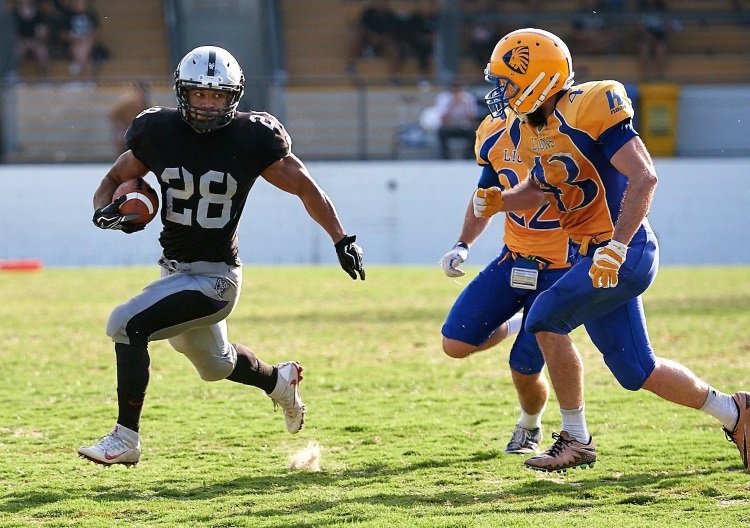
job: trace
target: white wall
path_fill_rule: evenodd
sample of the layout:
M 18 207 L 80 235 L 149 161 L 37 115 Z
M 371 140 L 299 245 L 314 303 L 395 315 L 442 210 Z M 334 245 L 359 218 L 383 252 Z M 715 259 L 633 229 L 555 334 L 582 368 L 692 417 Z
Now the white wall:
M 442 162 L 404 161 L 396 162 L 309 162 L 309 170 L 333 199 L 348 231 L 357 234 L 368 264 L 435 264 L 454 243 L 480 170 L 472 162 L 460 161 Z M 154 263 L 159 255 L 159 220 L 149 225 L 145 231 L 131 235 L 96 229 L 91 222 L 93 192 L 107 169 L 107 165 L 0 165 L 0 259 L 41 258 L 46 266 L 87 266 Z M 750 223 L 746 212 L 750 203 L 750 159 L 673 159 L 655 160 L 660 179 L 649 220 L 660 238 L 662 264 L 750 264 L 750 245 L 745 241 Z M 281 264 L 336 263 L 331 240 L 307 215 L 300 202 L 260 180 L 251 192 L 240 228 L 240 251 L 244 263 Z M 484 265 L 501 247 L 502 223 L 498 217 L 471 251 L 469 264 Z M 155 185 L 155 176 L 147 177 Z
M 718 86 L 687 86 L 681 88 L 678 105 L 678 115 L 676 137 L 678 156 L 747 156 L 750 152 L 750 90 L 748 86 Z

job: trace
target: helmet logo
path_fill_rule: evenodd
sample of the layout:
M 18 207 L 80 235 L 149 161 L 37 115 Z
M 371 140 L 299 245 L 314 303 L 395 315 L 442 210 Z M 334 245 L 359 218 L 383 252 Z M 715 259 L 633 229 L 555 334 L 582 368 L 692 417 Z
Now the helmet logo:
M 510 50 L 503 55 L 502 60 L 512 71 L 520 74 L 524 74 L 527 72 L 529 64 L 529 48 L 526 46 L 519 46 Z
M 208 54 L 207 63 L 207 75 L 212 77 L 216 75 L 215 71 L 216 59 L 216 49 L 211 49 Z

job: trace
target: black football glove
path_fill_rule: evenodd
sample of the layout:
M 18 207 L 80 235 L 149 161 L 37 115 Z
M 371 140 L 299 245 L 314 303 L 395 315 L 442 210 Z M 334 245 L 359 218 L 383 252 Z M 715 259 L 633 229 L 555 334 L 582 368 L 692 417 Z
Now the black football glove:
M 361 280 L 365 280 L 365 271 L 363 267 L 362 249 L 355 243 L 356 239 L 356 235 L 350 235 L 343 238 L 335 244 L 335 248 L 339 262 L 344 271 L 348 273 L 353 280 L 356 280 L 358 273 Z
M 128 198 L 124 195 L 118 198 L 113 202 L 104 207 L 97 209 L 94 213 L 92 221 L 95 225 L 101 229 L 107 229 L 120 230 L 128 234 L 143 230 L 146 224 L 133 224 L 127 223 L 140 217 L 140 215 L 134 214 L 126 215 L 122 215 L 119 210 L 120 205 Z

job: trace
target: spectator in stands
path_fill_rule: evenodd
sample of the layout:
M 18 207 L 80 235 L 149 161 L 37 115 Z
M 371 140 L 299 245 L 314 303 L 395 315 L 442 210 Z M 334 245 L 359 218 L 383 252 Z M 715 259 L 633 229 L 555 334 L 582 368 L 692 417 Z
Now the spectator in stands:
M 474 159 L 475 130 L 478 124 L 479 115 L 476 98 L 473 94 L 466 90 L 465 85 L 460 79 L 456 78 L 450 84 L 449 88 L 437 95 L 435 104 L 439 121 L 438 135 L 441 158 L 450 160 L 449 140 L 454 138 L 462 140 L 464 144 L 461 156 L 466 159 Z
M 132 90 L 121 98 L 114 106 L 109 113 L 108 117 L 112 127 L 113 139 L 117 155 L 125 152 L 125 133 L 132 122 L 141 112 L 151 106 L 150 101 L 149 87 L 147 82 L 142 81 L 138 81 L 134 85 Z
M 643 77 L 647 79 L 659 79 L 664 78 L 666 67 L 668 43 L 670 35 L 673 29 L 678 29 L 679 25 L 670 17 L 666 0 L 639 0 L 639 7 L 640 21 L 638 26 L 639 36 L 639 54 Z
M 437 28 L 437 17 L 432 0 L 417 0 L 415 10 L 405 18 L 402 36 L 406 54 L 415 56 L 416 58 L 420 77 L 418 82 L 421 87 L 430 87 L 429 79 L 430 68 L 434 47 L 434 40 Z
M 94 79 L 94 50 L 97 43 L 97 32 L 99 25 L 98 16 L 91 6 L 89 0 L 53 0 L 55 7 L 63 14 L 64 22 L 62 39 L 66 44 L 71 60 L 69 67 L 70 74 L 76 77 L 80 76 L 86 79 Z
M 362 13 L 358 22 L 348 58 L 347 71 L 352 74 L 356 73 L 356 62 L 358 58 L 371 58 L 377 56 L 385 57 L 388 62 L 388 68 L 392 83 L 398 83 L 403 61 L 399 43 L 400 23 L 398 15 L 391 7 L 388 0 L 372 0 Z
M 573 33 L 570 44 L 574 52 L 586 54 L 606 54 L 615 52 L 618 45 L 618 28 L 608 22 L 606 12 L 607 8 L 605 0 L 580 0 L 578 9 L 573 18 Z
M 16 35 L 16 60 L 19 64 L 30 54 L 37 62 L 42 74 L 45 79 L 49 76 L 50 62 L 48 46 L 49 26 L 43 14 L 40 10 L 37 0 L 19 0 L 13 8 L 13 13 Z

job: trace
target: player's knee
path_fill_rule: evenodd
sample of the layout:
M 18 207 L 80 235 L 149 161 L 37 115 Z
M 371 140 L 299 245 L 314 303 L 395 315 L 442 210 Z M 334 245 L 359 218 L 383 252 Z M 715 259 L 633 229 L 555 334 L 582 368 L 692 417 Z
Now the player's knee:
M 627 390 L 633 391 L 637 391 L 641 389 L 646 379 L 641 378 L 637 378 L 630 376 L 615 376 L 620 385 Z
M 557 334 L 566 334 L 570 333 L 572 329 L 569 323 L 562 314 L 551 311 L 545 307 L 539 308 L 536 300 L 526 317 L 524 328 L 527 333 L 534 334 L 541 332 L 549 332 Z
M 544 369 L 545 361 L 535 335 L 524 332 L 517 337 L 512 346 L 509 356 L 509 364 L 512 370 L 521 374 L 528 375 L 535 375 L 540 373 Z
M 213 382 L 225 379 L 231 374 L 234 369 L 234 365 L 228 358 L 219 360 L 215 358 L 211 361 L 201 362 L 192 362 L 202 380 L 208 382 Z
M 232 373 L 234 366 L 228 363 L 223 363 L 219 365 L 213 365 L 209 368 L 198 369 L 198 373 L 203 381 L 212 382 L 219 381 L 227 378 Z
M 466 357 L 476 350 L 476 347 L 467 343 L 444 337 L 442 343 L 443 351 L 448 356 L 457 359 L 461 359 Z
M 539 358 L 521 358 L 523 359 L 515 358 L 511 355 L 509 362 L 511 369 L 521 374 L 528 375 L 536 375 L 540 373 L 544 367 L 545 363 L 541 353 Z
M 538 312 L 535 314 L 532 307 L 532 309 L 526 317 L 526 321 L 524 327 L 527 332 L 531 334 L 535 334 L 542 331 L 553 331 L 550 324 L 549 319 L 543 316 L 540 316 Z
M 615 362 L 610 362 L 605 359 L 605 361 L 618 382 L 621 386 L 627 390 L 634 391 L 640 390 L 645 382 L 648 376 L 641 368 L 634 368 L 628 365 L 620 365 Z
M 184 355 L 193 365 L 202 380 L 209 382 L 218 381 L 225 379 L 231 374 L 235 367 L 236 363 L 236 353 L 231 353 L 223 355 L 211 354 L 206 350 L 201 350 L 187 345 L 189 344 L 177 339 L 170 339 L 169 342 L 176 350 Z
M 124 305 L 120 305 L 114 309 L 111 313 L 106 326 L 106 334 L 115 342 L 127 344 L 130 344 L 130 340 L 126 330 L 129 316 Z

